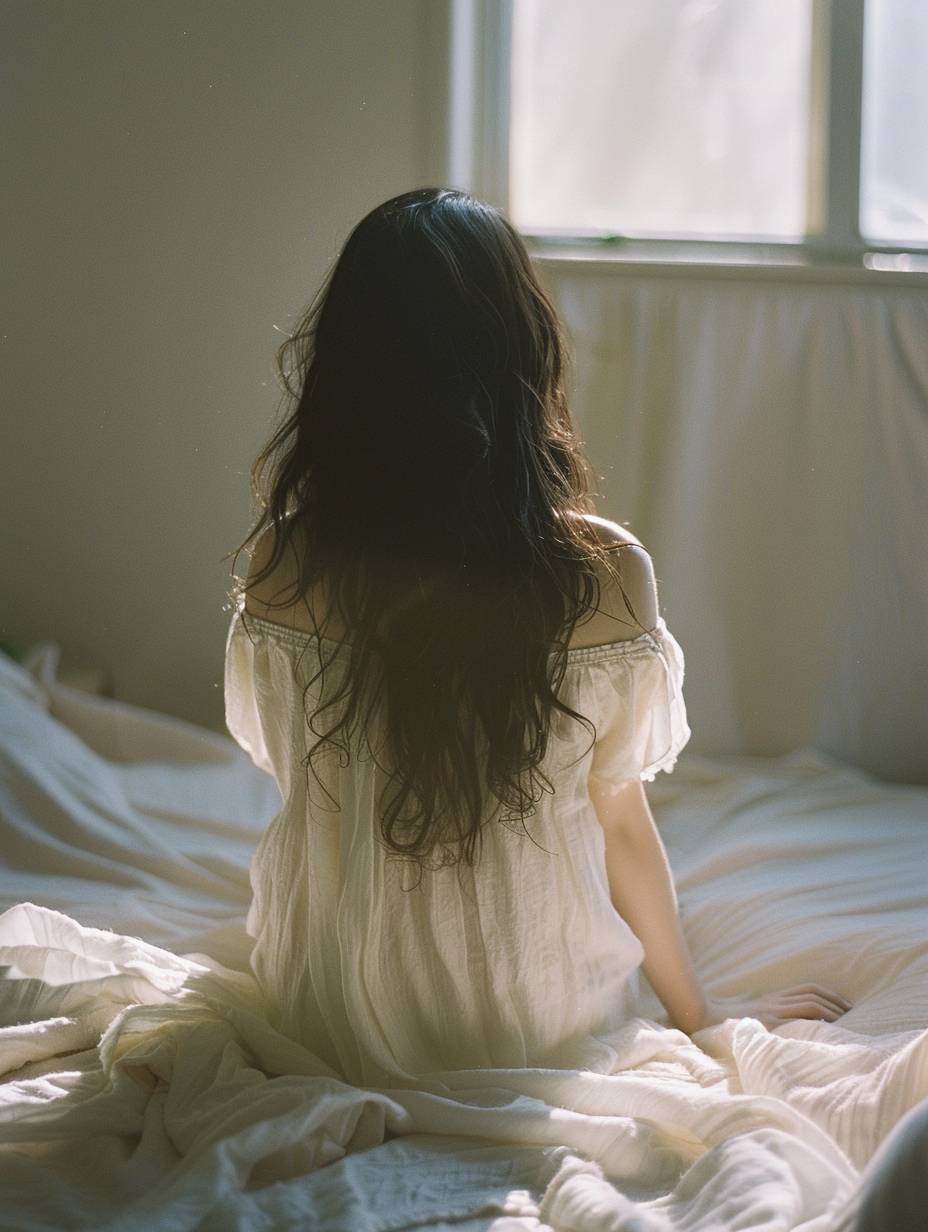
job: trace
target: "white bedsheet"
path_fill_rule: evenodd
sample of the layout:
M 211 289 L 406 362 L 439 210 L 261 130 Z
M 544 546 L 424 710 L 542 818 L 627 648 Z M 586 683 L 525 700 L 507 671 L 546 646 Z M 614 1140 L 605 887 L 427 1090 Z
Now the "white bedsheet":
M 158 715 L 62 689 L 55 681 L 55 652 L 36 653 L 29 673 L 0 657 L 0 1190 L 4 1229 L 321 1229 L 380 1232 L 402 1229 L 585 1230 L 834 1230 L 850 1226 L 860 1172 L 897 1121 L 928 1093 L 928 789 L 883 784 L 807 748 L 780 759 L 681 757 L 675 772 L 647 788 L 675 872 L 686 934 L 709 993 L 735 996 L 814 979 L 846 995 L 856 1007 L 837 1024 L 797 1021 L 770 1032 L 753 1019 L 733 1020 L 690 1037 L 670 1028 L 659 1002 L 645 983 L 634 1020 L 606 1039 L 595 1071 L 497 1070 L 492 1088 L 463 1073 L 428 1090 L 359 1091 L 344 1084 L 313 1056 L 267 1027 L 247 964 L 248 861 L 257 838 L 278 805 L 276 789 L 229 740 Z

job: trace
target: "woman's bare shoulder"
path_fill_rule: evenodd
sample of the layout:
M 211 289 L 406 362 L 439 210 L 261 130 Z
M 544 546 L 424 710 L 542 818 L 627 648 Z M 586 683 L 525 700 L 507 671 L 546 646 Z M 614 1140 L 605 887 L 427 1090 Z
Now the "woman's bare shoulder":
M 659 602 L 652 558 L 647 549 L 633 532 L 617 523 L 594 515 L 584 515 L 597 531 L 600 543 L 609 551 L 611 569 L 598 561 L 595 568 L 600 587 L 597 610 L 577 623 L 570 642 L 571 646 L 590 646 L 631 639 L 656 628 L 659 612 Z
M 252 546 L 246 584 L 245 608 L 252 614 L 294 628 L 312 630 L 306 618 L 305 605 L 295 593 L 295 583 L 299 575 L 298 568 L 297 545 L 294 538 L 285 538 L 275 563 L 274 558 L 275 535 L 266 527 Z
M 602 544 L 607 547 L 633 545 L 643 548 L 641 541 L 627 528 L 615 522 L 597 515 L 585 514 L 582 518 L 594 527 Z

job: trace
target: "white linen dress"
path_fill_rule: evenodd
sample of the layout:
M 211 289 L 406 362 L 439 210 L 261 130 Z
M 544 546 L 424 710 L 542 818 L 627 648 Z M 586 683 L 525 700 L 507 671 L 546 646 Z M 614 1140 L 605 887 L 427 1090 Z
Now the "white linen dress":
M 580 723 L 556 711 L 543 770 L 556 790 L 544 794 L 525 825 L 486 824 L 482 856 L 477 864 L 424 871 L 418 888 L 408 863 L 387 859 L 375 810 L 376 764 L 354 752 L 348 766 L 335 750 L 313 760 L 323 785 L 341 805 L 339 812 L 302 762 L 317 737 L 307 731 L 302 690 L 319 669 L 319 639 L 246 613 L 240 596 L 230 624 L 225 659 L 226 720 L 230 732 L 258 765 L 276 777 L 283 805 L 263 835 L 251 864 L 252 903 L 245 926 L 255 942 L 250 963 L 267 1002 L 271 1024 L 312 1051 L 354 1086 L 414 1087 L 417 1077 L 457 1070 L 568 1067 L 584 1056 L 592 1037 L 615 1030 L 626 1020 L 644 952 L 640 942 L 612 905 L 604 857 L 604 837 L 587 789 L 590 773 L 608 781 L 653 780 L 659 771 L 670 771 L 690 736 L 683 696 L 684 655 L 662 618 L 651 633 L 601 646 L 569 649 L 559 697 L 596 724 L 597 739 Z M 347 648 L 324 638 L 325 694 L 336 685 Z M 321 698 L 319 681 L 312 685 L 305 704 L 312 715 Z

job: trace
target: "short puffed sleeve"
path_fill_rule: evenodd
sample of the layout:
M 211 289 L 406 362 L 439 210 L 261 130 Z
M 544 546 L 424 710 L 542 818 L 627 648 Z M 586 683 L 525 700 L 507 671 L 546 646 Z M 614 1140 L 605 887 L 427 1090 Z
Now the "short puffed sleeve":
M 240 604 L 231 621 L 226 642 L 224 678 L 225 719 L 228 730 L 240 747 L 248 753 L 255 765 L 271 774 L 274 770 L 265 741 L 257 702 L 255 672 L 255 644 L 243 624 Z
M 684 653 L 661 617 L 651 633 L 616 646 L 585 665 L 589 688 L 595 701 L 596 740 L 593 748 L 589 775 L 611 783 L 636 779 L 653 781 L 659 771 L 672 772 L 679 753 L 691 737 L 683 695 Z

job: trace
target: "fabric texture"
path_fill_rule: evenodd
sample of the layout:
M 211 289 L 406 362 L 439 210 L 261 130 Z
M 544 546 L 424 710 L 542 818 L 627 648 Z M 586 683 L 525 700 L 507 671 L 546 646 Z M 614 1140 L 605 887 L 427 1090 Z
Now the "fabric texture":
M 687 705 L 694 733 L 688 752 L 700 755 L 777 756 L 805 744 L 894 783 L 928 785 L 928 579 L 923 546 L 928 517 L 928 297 L 922 287 L 885 286 L 873 270 L 865 282 L 842 282 L 837 272 L 686 268 L 537 258 L 537 267 L 572 341 L 571 407 L 599 481 L 598 512 L 630 527 L 660 563 L 662 608 L 688 656 Z
M 525 827 L 496 821 L 486 826 L 481 861 L 413 874 L 407 863 L 390 859 L 380 836 L 377 799 L 384 780 L 372 758 L 356 747 L 347 767 L 336 751 L 315 762 L 320 782 L 302 765 L 308 750 L 306 718 L 342 679 L 344 648 L 333 642 L 323 648 L 326 684 L 319 675 L 319 640 L 246 613 L 240 599 L 227 639 L 225 684 L 228 728 L 259 766 L 274 773 L 284 804 L 260 842 L 250 870 L 253 896 L 246 927 L 256 940 L 251 962 L 279 1031 L 298 1040 L 354 1085 L 406 1083 L 429 1071 L 567 1064 L 594 1034 L 619 1028 L 628 1016 L 630 983 L 644 956 L 641 943 L 612 905 L 604 860 L 604 837 L 587 789 L 590 773 L 607 780 L 654 779 L 660 770 L 670 771 L 690 735 L 683 696 L 684 655 L 664 621 L 636 639 L 568 650 L 559 697 L 595 723 L 596 739 L 577 721 L 559 713 L 542 768 L 556 790 L 544 793 Z
M 670 1028 L 649 983 L 621 1029 L 589 1039 L 566 1068 L 474 1069 L 422 1076 L 412 1087 L 363 1088 L 346 1084 L 313 1052 L 273 1029 L 248 960 L 249 859 L 282 802 L 275 783 L 231 740 L 164 715 L 68 689 L 55 679 L 56 647 L 46 643 L 25 668 L 0 656 L 0 1222 L 17 1232 L 250 1232 L 310 1228 L 333 1232 L 633 1232 L 849 1232 L 862 1184 L 884 1182 L 866 1165 L 906 1112 L 928 1096 L 928 905 L 923 877 L 928 855 L 928 789 L 885 784 L 810 747 L 780 758 L 702 758 L 686 748 L 672 774 L 658 775 L 648 794 L 670 859 L 693 963 L 709 996 L 745 996 L 812 979 L 848 997 L 854 1008 L 838 1022 L 791 1021 L 771 1031 L 752 1018 L 734 1018 L 689 1036 Z

